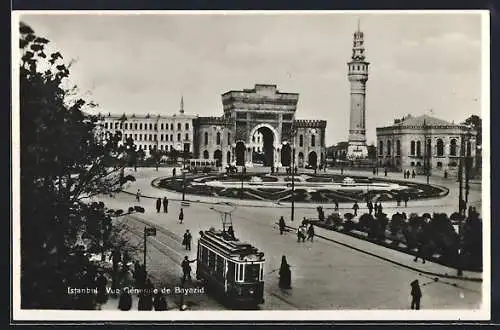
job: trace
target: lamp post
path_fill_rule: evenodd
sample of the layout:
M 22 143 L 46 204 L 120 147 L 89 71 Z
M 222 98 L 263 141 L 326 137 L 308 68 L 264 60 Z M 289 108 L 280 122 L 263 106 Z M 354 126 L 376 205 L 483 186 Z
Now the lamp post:
M 294 126 L 292 126 L 292 163 L 291 174 L 292 182 L 291 203 L 291 219 L 292 223 L 294 220 L 294 216 L 295 208 L 294 204 L 295 200 L 294 191 L 294 187 L 295 167 L 295 140 L 296 130 Z

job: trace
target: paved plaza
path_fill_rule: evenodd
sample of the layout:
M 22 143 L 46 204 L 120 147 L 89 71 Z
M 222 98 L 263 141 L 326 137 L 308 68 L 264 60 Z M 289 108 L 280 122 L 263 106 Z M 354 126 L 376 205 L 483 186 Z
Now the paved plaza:
M 316 217 L 316 204 L 296 204 L 295 222 L 290 222 L 290 206 L 272 203 L 238 200 L 231 200 L 237 206 L 232 216 L 236 236 L 242 240 L 250 242 L 264 252 L 266 257 L 265 284 L 265 302 L 261 309 L 408 309 L 410 302 L 410 282 L 417 278 L 423 285 L 422 309 L 480 309 L 482 282 L 443 277 L 442 275 L 456 275 L 456 270 L 429 262 L 425 264 L 414 263 L 411 256 L 339 233 L 317 228 L 315 242 L 297 243 L 294 231 L 281 236 L 276 225 L 278 217 L 283 216 L 292 228 L 304 217 Z M 210 208 L 225 208 L 212 204 L 226 200 L 186 195 L 186 200 L 190 200 L 189 206 L 184 208 L 184 224 L 178 224 L 178 214 L 181 207 L 180 194 L 152 187 L 151 182 L 154 178 L 171 175 L 172 168 L 161 168 L 157 171 L 149 168 L 141 168 L 136 171 L 127 169 L 137 180 L 126 187 L 127 193 L 121 193 L 113 197 L 100 198 L 108 207 L 125 209 L 136 204 L 134 193 L 140 188 L 142 195 L 139 205 L 145 207 L 146 213 L 136 216 L 144 221 L 166 229 L 180 238 L 187 228 L 193 233 L 196 241 L 198 231 L 221 227 L 220 214 Z M 186 253 L 180 243 L 170 240 L 166 257 L 153 248 L 149 248 L 148 269 L 155 277 L 163 278 L 163 284 L 169 281 L 176 282 L 181 274 L 180 263 L 183 256 L 196 257 L 195 243 L 191 252 Z M 406 209 L 398 208 L 408 213 L 415 212 L 419 213 L 436 211 L 451 213 L 456 209 L 457 192 L 455 180 L 431 177 L 431 183 L 449 187 L 451 192 L 447 196 L 438 200 L 427 200 L 411 201 Z M 278 272 L 283 254 L 287 257 L 292 273 L 292 290 L 282 290 L 278 288 Z M 170 200 L 168 213 L 156 213 L 154 200 L 145 196 L 155 198 L 167 196 Z M 472 184 L 469 200 L 479 211 L 481 206 L 481 190 L 479 184 Z M 206 297 L 197 299 L 195 309 L 222 309 L 220 305 Z M 383 210 L 390 214 L 396 210 L 396 202 L 386 202 Z M 481 278 L 481 274 L 464 271 L 464 277 Z M 352 205 L 340 204 L 341 212 L 349 211 Z M 402 179 L 400 174 L 389 173 L 389 178 Z M 137 231 L 144 225 L 136 222 Z M 327 211 L 334 206 L 322 205 Z M 415 179 L 425 181 L 424 177 Z

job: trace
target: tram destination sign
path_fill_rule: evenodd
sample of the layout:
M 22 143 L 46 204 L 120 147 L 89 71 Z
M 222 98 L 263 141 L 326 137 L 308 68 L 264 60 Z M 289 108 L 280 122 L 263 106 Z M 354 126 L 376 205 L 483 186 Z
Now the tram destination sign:
M 146 227 L 144 230 L 145 236 L 156 236 L 156 228 L 154 227 Z

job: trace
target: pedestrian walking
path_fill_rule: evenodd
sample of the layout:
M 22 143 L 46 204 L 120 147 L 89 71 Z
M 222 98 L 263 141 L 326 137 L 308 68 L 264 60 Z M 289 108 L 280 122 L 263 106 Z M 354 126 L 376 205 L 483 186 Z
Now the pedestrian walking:
M 407 194 L 404 195 L 404 201 L 405 207 L 406 209 L 409 199 L 409 195 Z
M 139 188 L 136 193 L 136 201 L 139 202 L 140 202 L 141 194 L 141 192 Z
M 187 255 L 186 257 L 185 255 L 184 259 L 181 264 L 182 269 L 183 273 L 182 281 L 183 283 L 187 280 L 191 281 L 191 268 L 190 264 L 196 261 L 196 259 L 194 260 L 189 260 Z
M 168 202 L 169 202 L 167 197 L 165 196 L 163 199 L 163 209 L 164 213 L 168 213 Z
M 156 203 L 156 207 L 157 213 L 159 213 L 161 209 L 161 206 L 162 202 L 161 198 L 157 198 Z
M 153 306 L 155 311 L 163 311 L 167 310 L 167 302 L 165 296 L 161 291 L 162 290 L 157 290 L 154 295 L 153 300 Z
M 401 203 L 401 196 L 398 194 L 396 197 L 397 206 L 399 207 Z
M 279 287 L 283 289 L 290 289 L 291 287 L 291 274 L 290 265 L 288 264 L 285 256 L 282 256 L 282 260 L 279 273 Z
M 172 176 L 175 177 L 176 175 L 176 168 L 174 167 L 172 171 Z
M 341 175 L 343 175 L 344 170 L 342 166 L 341 169 Z
M 108 301 L 107 288 L 108 280 L 105 275 L 101 272 L 100 271 L 96 279 L 96 288 L 97 290 L 96 301 L 98 309 L 100 310 L 102 305 L 106 303 Z
M 298 241 L 296 242 L 305 242 L 306 234 L 306 229 L 304 225 L 302 224 L 298 227 L 297 232 Z
M 192 236 L 188 229 L 185 231 L 183 238 L 183 242 L 182 242 L 185 247 L 186 250 L 190 251 L 191 249 L 191 244 Z
M 310 224 L 309 228 L 307 230 L 307 239 L 311 241 L 312 242 L 313 242 L 314 234 L 315 234 L 314 229 L 314 228 L 313 224 Z
M 179 219 L 179 223 L 181 224 L 183 223 L 184 215 L 183 210 L 181 207 L 180 212 L 178 218 Z
M 415 280 L 411 282 L 411 295 L 412 299 L 411 304 L 411 309 L 419 310 L 420 308 L 420 301 L 422 297 L 422 293 L 419 285 L 419 281 L 417 280 Z
M 352 208 L 354 211 L 354 216 L 357 216 L 357 211 L 359 208 L 359 204 L 358 206 L 357 202 L 356 200 Z
M 444 172 L 444 178 L 447 179 L 448 175 L 448 173 L 446 169 Z
M 150 279 L 148 278 L 144 287 L 141 291 L 139 295 L 138 306 L 138 310 L 152 310 L 153 308 L 153 295 L 154 287 Z
M 367 207 L 369 211 L 370 216 L 371 215 L 373 211 L 374 206 L 373 205 L 372 201 L 370 199 L 367 203 Z
M 372 173 L 373 171 L 373 175 L 377 174 L 376 173 L 376 170 L 374 166 Z
M 283 235 L 284 230 L 285 232 L 285 228 L 286 226 L 285 221 L 283 216 L 281 216 L 278 223 L 280 232 L 280 235 Z
M 339 205 L 338 200 L 335 199 L 334 202 L 335 207 L 334 205 L 334 211 L 338 211 L 339 209 Z
M 407 171 L 403 170 L 404 179 L 406 179 L 406 172 Z
M 387 177 L 387 168 L 384 168 L 384 176 Z
M 115 248 L 112 253 L 112 270 L 113 268 L 112 277 L 112 286 L 113 290 L 116 289 L 117 285 L 118 273 L 118 268 L 121 261 L 121 254 L 119 249 L 117 248 Z
M 416 174 L 414 170 L 412 170 L 412 178 L 415 178 L 416 176 Z

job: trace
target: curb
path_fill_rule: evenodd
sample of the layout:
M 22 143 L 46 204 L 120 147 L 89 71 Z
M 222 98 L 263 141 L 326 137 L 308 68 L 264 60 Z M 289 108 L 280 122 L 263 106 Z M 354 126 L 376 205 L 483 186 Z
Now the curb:
M 353 246 L 349 244 L 341 242 L 331 238 L 329 238 L 319 234 L 315 234 L 314 236 L 319 237 L 328 241 L 330 241 L 343 246 L 383 260 L 402 267 L 421 273 L 426 275 L 435 276 L 451 279 L 455 279 L 460 280 L 476 282 L 482 282 L 482 278 L 467 277 L 436 273 L 419 269 L 393 260 L 361 249 Z M 294 230 L 298 229 L 287 225 L 286 227 Z

